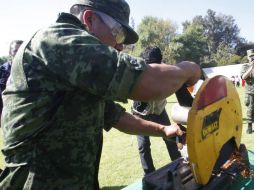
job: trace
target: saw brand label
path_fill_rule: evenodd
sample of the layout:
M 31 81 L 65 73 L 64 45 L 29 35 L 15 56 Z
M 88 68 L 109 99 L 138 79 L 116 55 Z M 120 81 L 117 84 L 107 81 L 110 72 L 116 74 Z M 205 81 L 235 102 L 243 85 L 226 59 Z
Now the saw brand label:
M 210 134 L 212 134 L 219 129 L 219 121 L 220 115 L 222 108 L 219 109 L 213 112 L 206 116 L 205 117 L 203 123 L 201 134 L 202 138 L 203 139 L 208 138 L 206 137 Z

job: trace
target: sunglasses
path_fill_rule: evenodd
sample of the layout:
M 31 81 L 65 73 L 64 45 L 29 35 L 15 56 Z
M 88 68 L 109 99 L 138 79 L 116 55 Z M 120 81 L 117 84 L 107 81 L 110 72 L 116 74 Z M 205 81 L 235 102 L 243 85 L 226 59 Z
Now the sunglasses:
M 118 44 L 120 44 L 124 43 L 124 42 L 126 38 L 126 32 L 123 26 L 118 22 L 110 16 L 101 12 L 97 11 L 93 11 L 101 20 L 104 24 L 105 24 L 110 28 L 111 32 L 115 39 Z

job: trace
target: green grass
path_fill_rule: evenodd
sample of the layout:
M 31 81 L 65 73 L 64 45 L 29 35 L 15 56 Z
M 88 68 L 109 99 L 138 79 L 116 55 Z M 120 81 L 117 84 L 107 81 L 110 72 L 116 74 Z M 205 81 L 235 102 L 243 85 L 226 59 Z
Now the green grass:
M 108 132 L 104 132 L 104 143 L 101 162 L 100 167 L 99 179 L 101 188 L 104 190 L 113 190 L 120 189 L 130 184 L 143 177 L 143 172 L 140 161 L 137 146 L 137 141 L 136 136 L 125 134 L 113 129 Z M 162 167 L 170 162 L 170 159 L 167 152 L 166 147 L 162 139 L 157 137 L 151 137 L 151 146 L 152 154 L 154 162 L 156 168 Z M 248 136 L 245 132 L 246 128 L 246 123 L 244 119 L 243 120 L 242 142 L 246 145 L 248 149 L 254 150 L 254 141 L 253 134 Z M 238 90 L 242 105 L 243 117 L 245 117 L 246 108 L 243 104 L 244 96 L 243 88 L 238 88 Z M 166 108 L 169 116 L 172 104 L 176 102 L 175 96 L 171 96 L 168 100 L 168 103 Z M 4 164 L 2 155 L 0 153 L 0 167 L 2 168 Z M 130 109 L 130 103 L 124 105 L 129 112 Z M 2 141 L 0 136 L 0 149 L 2 146 Z

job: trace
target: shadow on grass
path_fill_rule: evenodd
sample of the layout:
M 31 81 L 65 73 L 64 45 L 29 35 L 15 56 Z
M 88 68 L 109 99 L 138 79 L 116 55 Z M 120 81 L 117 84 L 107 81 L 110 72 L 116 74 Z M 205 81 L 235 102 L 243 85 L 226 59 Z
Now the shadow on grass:
M 124 188 L 125 187 L 127 186 L 112 186 L 110 187 L 103 187 L 99 189 L 104 190 L 119 190 Z

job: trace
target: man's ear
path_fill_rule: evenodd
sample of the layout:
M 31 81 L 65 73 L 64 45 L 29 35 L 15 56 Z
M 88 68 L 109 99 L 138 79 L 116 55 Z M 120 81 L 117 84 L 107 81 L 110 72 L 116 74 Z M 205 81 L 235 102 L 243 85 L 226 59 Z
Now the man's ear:
M 92 10 L 85 10 L 82 16 L 83 23 L 86 25 L 88 30 L 90 30 L 92 27 L 92 22 L 93 14 Z

